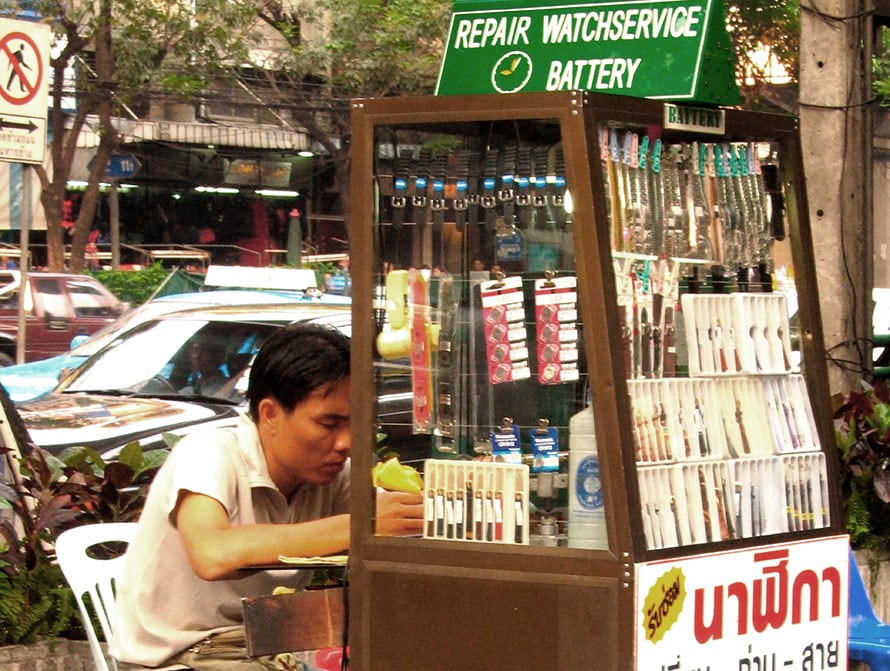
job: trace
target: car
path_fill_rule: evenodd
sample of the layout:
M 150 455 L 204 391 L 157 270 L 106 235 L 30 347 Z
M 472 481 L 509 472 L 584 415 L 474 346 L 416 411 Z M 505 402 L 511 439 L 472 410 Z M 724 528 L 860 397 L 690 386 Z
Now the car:
M 77 344 L 72 344 L 70 351 L 42 360 L 0 368 L 0 382 L 14 403 L 30 400 L 50 391 L 58 384 L 60 377 L 74 370 L 90 356 L 126 331 L 157 316 L 186 309 L 216 305 L 242 305 L 288 303 L 332 305 L 350 305 L 351 301 L 340 296 L 333 296 L 309 289 L 297 291 L 270 289 L 233 289 L 219 288 L 161 296 L 132 309 L 114 321 Z
M 67 448 L 82 446 L 91 448 L 111 460 L 130 442 L 139 441 L 144 449 L 166 446 L 164 434 L 185 435 L 200 426 L 234 424 L 246 407 L 244 396 L 250 362 L 263 341 L 277 329 L 293 322 L 325 323 L 351 336 L 351 310 L 347 305 L 334 306 L 306 303 L 281 303 L 197 308 L 164 314 L 120 334 L 59 383 L 51 393 L 15 405 L 33 443 L 57 455 Z M 199 350 L 207 351 L 214 362 L 199 376 L 195 375 Z M 213 386 L 206 384 L 213 377 Z
M 20 323 L 20 306 L 25 320 L 24 357 L 26 363 L 61 354 L 69 350 L 72 339 L 79 335 L 89 335 L 115 320 L 130 309 L 130 305 L 116 297 L 100 282 L 91 276 L 62 273 L 34 272 L 25 274 L 26 291 L 22 300 L 22 272 L 15 269 L 1 269 L 0 274 L 0 367 L 16 363 Z

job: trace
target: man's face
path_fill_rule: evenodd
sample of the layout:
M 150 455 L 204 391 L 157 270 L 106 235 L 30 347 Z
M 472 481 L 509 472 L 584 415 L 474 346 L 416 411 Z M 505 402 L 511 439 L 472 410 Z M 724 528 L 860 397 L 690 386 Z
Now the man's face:
M 279 409 L 272 420 L 274 427 L 274 433 L 264 446 L 271 473 L 274 479 L 276 470 L 290 480 L 315 485 L 326 485 L 331 483 L 343 469 L 351 448 L 350 425 L 350 387 L 348 378 L 330 388 L 324 387 L 315 390 L 288 415 Z

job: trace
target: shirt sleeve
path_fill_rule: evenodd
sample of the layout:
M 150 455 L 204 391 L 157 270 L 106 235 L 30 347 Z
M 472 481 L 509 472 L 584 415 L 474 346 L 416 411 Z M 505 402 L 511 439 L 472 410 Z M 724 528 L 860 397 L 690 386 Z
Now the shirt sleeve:
M 226 510 L 230 518 L 235 513 L 237 505 L 238 473 L 237 456 L 232 450 L 226 449 L 226 441 L 220 439 L 220 433 L 198 432 L 182 439 L 172 450 L 164 467 L 171 482 L 165 507 L 171 523 L 175 527 L 175 513 L 182 494 L 188 492 L 204 495 L 217 500 Z

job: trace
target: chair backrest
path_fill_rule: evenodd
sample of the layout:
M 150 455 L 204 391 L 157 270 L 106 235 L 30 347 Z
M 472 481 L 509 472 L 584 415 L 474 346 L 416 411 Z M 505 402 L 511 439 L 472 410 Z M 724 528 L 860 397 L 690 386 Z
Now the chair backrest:
M 93 625 L 92 614 L 98 621 L 105 641 L 109 641 L 113 632 L 112 624 L 115 620 L 115 585 L 123 570 L 124 552 L 109 559 L 97 558 L 89 550 L 99 544 L 115 542 L 130 543 L 137 527 L 137 523 L 105 523 L 79 526 L 66 531 L 59 535 L 56 541 L 56 554 L 59 565 L 69 585 L 74 593 L 87 635 L 97 671 L 109 671 L 109 662 L 104 653 Z M 111 668 L 118 669 L 115 661 L 111 658 Z
M 851 548 L 849 558 L 850 564 L 849 575 L 849 617 L 851 622 L 869 622 L 880 623 L 881 621 L 875 613 L 870 597 L 866 589 L 853 553 Z

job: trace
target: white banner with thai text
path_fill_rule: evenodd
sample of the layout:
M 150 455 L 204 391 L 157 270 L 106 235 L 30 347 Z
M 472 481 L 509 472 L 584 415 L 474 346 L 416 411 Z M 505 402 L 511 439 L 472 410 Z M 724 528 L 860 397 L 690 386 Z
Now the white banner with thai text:
M 807 669 L 813 671 L 847 668 L 849 538 L 841 536 L 636 564 L 636 668 L 640 671 L 777 671 L 781 669 Z

